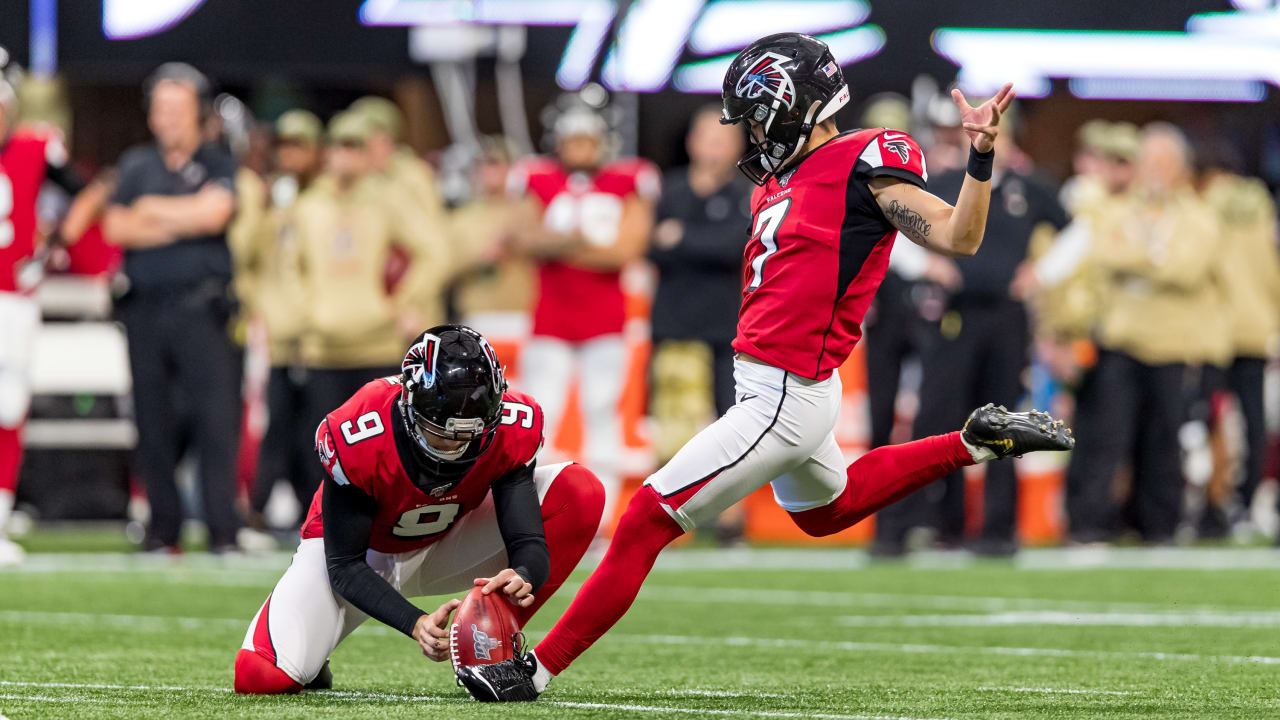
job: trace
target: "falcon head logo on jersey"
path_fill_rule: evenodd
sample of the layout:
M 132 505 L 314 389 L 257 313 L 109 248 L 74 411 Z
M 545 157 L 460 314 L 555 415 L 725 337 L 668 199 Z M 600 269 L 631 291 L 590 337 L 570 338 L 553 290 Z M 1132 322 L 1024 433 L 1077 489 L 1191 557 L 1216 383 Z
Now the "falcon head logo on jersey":
M 903 140 L 891 140 L 882 143 L 882 147 L 896 154 L 904 165 L 909 162 L 911 153 L 909 144 Z
M 436 360 L 439 344 L 439 340 L 436 336 L 427 334 L 423 337 L 421 341 L 410 347 L 406 354 L 401 367 L 402 373 L 408 373 L 415 382 L 426 388 L 432 387 L 435 382 L 435 372 Z
M 474 623 L 471 627 L 474 640 L 474 654 L 477 659 L 491 660 L 490 652 L 500 647 L 502 642 L 489 637 L 487 633 L 479 630 Z
M 756 99 L 766 92 L 789 110 L 793 107 L 795 99 L 794 85 L 788 72 L 781 65 L 791 59 L 772 52 L 766 52 L 741 77 L 736 84 L 735 93 L 740 97 L 748 99 Z

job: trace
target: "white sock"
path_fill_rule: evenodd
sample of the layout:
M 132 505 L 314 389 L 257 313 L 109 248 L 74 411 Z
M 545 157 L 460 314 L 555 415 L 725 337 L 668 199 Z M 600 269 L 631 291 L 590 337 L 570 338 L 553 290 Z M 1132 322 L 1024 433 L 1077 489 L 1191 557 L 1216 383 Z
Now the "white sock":
M 538 693 L 544 692 L 551 681 L 555 676 L 547 670 L 545 666 L 537 659 L 535 652 L 531 651 L 530 653 L 535 663 L 535 671 L 533 679 L 534 686 Z
M 995 453 L 988 448 L 975 446 L 967 441 L 961 433 L 961 438 L 962 442 L 970 454 L 975 463 L 981 463 L 996 459 Z
M 7 537 L 6 529 L 15 501 L 13 492 L 6 490 L 0 490 L 0 540 Z

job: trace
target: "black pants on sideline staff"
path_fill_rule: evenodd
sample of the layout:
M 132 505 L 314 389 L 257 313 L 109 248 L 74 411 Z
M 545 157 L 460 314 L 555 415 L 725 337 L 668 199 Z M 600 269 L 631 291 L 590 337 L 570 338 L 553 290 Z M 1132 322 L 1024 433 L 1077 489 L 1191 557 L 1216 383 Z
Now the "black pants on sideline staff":
M 116 310 L 126 329 L 133 382 L 134 411 L 139 436 L 136 452 L 137 471 L 146 488 L 151 515 L 146 545 L 149 549 L 177 545 L 184 516 L 174 474 L 182 452 L 188 447 L 197 455 L 201 505 L 212 548 L 234 544 L 239 522 L 235 509 L 235 473 L 241 412 L 240 371 L 236 364 L 239 355 L 227 332 L 231 309 L 223 282 L 209 282 L 192 289 L 133 291 L 118 302 Z
M 938 328 L 938 335 L 924 353 L 920 400 L 912 437 L 920 438 L 959 430 L 972 409 L 989 402 L 1013 408 L 1023 393 L 1022 373 L 1027 363 L 1029 332 L 1024 306 L 1010 299 L 985 302 L 955 302 Z M 942 541 L 956 544 L 963 539 L 965 524 L 964 472 L 957 471 L 905 501 L 908 505 L 890 514 L 883 538 L 889 542 L 900 542 L 907 529 L 932 515 Z M 1015 542 L 1017 484 L 1013 460 L 1007 459 L 985 463 L 983 541 L 1007 544 Z
M 305 393 L 306 425 L 313 429 L 308 441 L 308 449 L 313 448 L 315 429 L 328 414 L 344 403 L 364 385 L 374 379 L 400 373 L 397 366 L 376 366 L 370 367 L 333 369 L 310 367 L 306 369 L 307 377 Z M 314 483 L 319 483 L 323 477 L 323 469 L 318 462 L 312 462 L 310 472 Z M 334 432 L 339 432 L 339 428 L 330 428 Z
M 1264 401 L 1264 379 L 1267 359 L 1259 357 L 1241 357 L 1236 358 L 1228 371 L 1229 386 L 1237 401 L 1244 420 L 1247 449 L 1241 482 L 1237 489 L 1240 504 L 1247 509 L 1250 505 L 1262 477 L 1267 448 L 1267 434 Z
M 1113 535 L 1117 520 L 1112 488 L 1117 469 L 1125 462 L 1132 463 L 1132 516 L 1143 538 L 1152 542 L 1170 542 L 1180 518 L 1183 482 L 1179 460 L 1178 432 L 1185 415 L 1183 396 L 1186 368 L 1183 364 L 1147 365 L 1124 353 L 1103 350 L 1094 368 L 1086 375 L 1078 396 L 1074 429 L 1077 441 L 1066 475 L 1067 509 L 1071 539 L 1081 542 L 1107 540 Z
M 268 422 L 260 449 L 257 476 L 251 497 L 250 508 L 259 515 L 264 511 L 276 482 L 282 479 L 290 483 L 304 515 L 319 484 L 315 471 L 316 457 L 313 445 L 318 420 L 312 422 L 312 413 L 308 412 L 306 404 L 306 370 L 295 367 L 271 367 L 267 388 Z

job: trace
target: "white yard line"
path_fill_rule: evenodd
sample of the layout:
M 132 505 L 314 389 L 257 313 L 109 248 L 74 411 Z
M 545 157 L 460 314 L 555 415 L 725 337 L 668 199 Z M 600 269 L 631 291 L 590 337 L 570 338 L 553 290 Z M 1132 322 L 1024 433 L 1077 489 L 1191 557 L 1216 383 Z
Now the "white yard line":
M 39 702 L 80 703 L 95 703 L 118 702 L 120 701 L 69 697 L 59 697 L 35 695 L 0 694 L 0 700 L 18 700 Z M 0 713 L 0 720 L 5 717 Z
M 1140 659 L 1161 661 L 1208 662 L 1216 663 L 1280 665 L 1280 657 L 1231 655 L 1209 655 L 1152 651 L 1115 651 L 987 646 L 976 646 L 812 640 L 786 638 L 714 637 L 613 633 L 604 635 L 604 639 L 623 640 L 645 644 L 696 645 L 721 645 L 734 647 L 781 648 L 795 648 L 813 651 L 874 652 L 917 654 L 967 654 L 1034 657 L 1038 656 L 1101 659 Z
M 1030 570 L 1123 569 L 1280 569 L 1280 554 L 1268 548 L 1103 548 L 1033 548 L 1020 551 L 1011 563 L 1016 568 Z M 0 572 L 55 572 L 81 569 L 94 572 L 168 572 L 176 569 L 279 572 L 288 566 L 292 553 L 284 551 L 231 557 L 216 557 L 198 552 L 177 557 L 149 556 L 127 553 L 37 553 L 29 555 L 25 565 Z M 755 571 L 819 570 L 824 571 L 861 569 L 871 564 L 867 552 L 858 548 L 747 548 L 724 550 L 678 550 L 664 553 L 657 562 L 658 571 L 710 571 L 748 569 Z M 964 551 L 915 553 L 904 560 L 908 567 L 924 569 L 973 568 L 972 556 Z M 600 556 L 588 553 L 580 567 L 593 568 Z
M 1000 687 L 977 687 L 977 691 L 994 692 L 1033 693 L 1042 694 L 1068 694 L 1122 696 L 1141 695 L 1140 691 L 1125 691 L 1067 688 L 1046 688 L 1007 686 Z
M 1150 613 L 1117 612 L 1011 611 L 986 614 L 882 615 L 843 616 L 835 618 L 838 624 L 848 627 L 985 627 L 1030 625 L 1053 626 L 1158 627 L 1204 627 L 1239 628 L 1280 627 L 1280 612 L 1257 611 L 1239 612 L 1172 612 Z
M 1152 603 L 1061 600 L 1038 598 L 851 592 L 812 590 L 695 587 L 654 584 L 642 586 L 641 596 L 645 601 L 692 603 L 723 602 L 741 604 L 776 605 L 798 605 L 820 607 L 878 607 L 896 609 L 932 609 L 962 611 L 1049 610 L 1103 612 L 1163 611 L 1171 606 Z M 1179 605 L 1178 610 L 1249 614 L 1280 611 L 1261 609 Z M 576 593 L 581 584 L 565 584 L 561 590 Z
M 612 710 L 645 713 L 670 713 L 715 716 L 787 718 L 818 718 L 822 720 L 947 720 L 936 718 L 922 718 L 892 715 L 819 713 L 807 711 L 780 711 L 709 709 L 610 703 L 595 703 L 547 700 L 539 704 L 570 708 Z M 17 687 L 99 690 L 116 690 L 138 692 L 202 692 L 231 693 L 231 688 L 202 687 L 88 684 L 0 681 L 0 686 Z M 314 694 L 324 697 L 331 697 L 422 702 L 468 702 L 461 698 L 427 695 L 408 695 L 331 691 L 321 691 Z M 80 703 L 121 702 L 115 699 L 87 698 L 81 696 L 59 697 L 35 695 L 3 694 L 0 699 Z
M 676 635 L 611 633 L 604 636 L 605 641 L 626 641 L 651 644 L 727 646 L 731 647 L 792 648 L 853 652 L 876 652 L 922 654 L 961 654 L 1131 659 L 1242 664 L 1280 665 L 1280 656 L 1210 655 L 1153 651 L 1104 651 L 1050 648 L 1031 648 L 812 640 L 788 638 L 724 637 Z M 0 621 L 23 622 L 110 624 L 134 629 L 163 630 L 177 626 L 187 630 L 210 626 L 236 629 L 247 628 L 247 619 L 78 613 L 0 610 Z M 367 623 L 355 632 L 367 634 L 399 636 L 398 632 L 375 623 Z

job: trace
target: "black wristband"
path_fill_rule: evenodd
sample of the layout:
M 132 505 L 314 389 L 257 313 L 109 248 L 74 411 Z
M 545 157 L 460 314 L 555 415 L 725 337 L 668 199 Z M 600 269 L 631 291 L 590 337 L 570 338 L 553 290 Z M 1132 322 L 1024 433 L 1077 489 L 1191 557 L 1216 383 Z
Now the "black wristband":
M 979 152 L 971 145 L 967 165 L 967 174 L 980 181 L 989 181 L 992 175 L 993 167 L 994 149 L 984 152 Z

